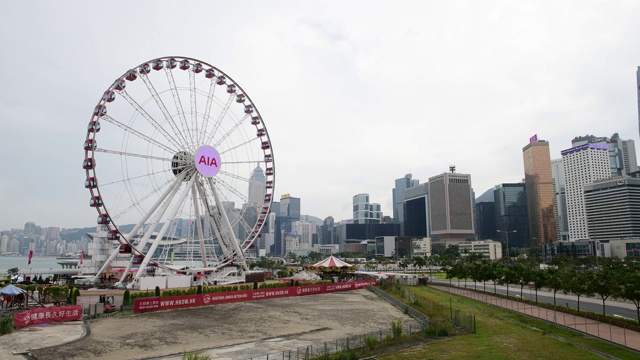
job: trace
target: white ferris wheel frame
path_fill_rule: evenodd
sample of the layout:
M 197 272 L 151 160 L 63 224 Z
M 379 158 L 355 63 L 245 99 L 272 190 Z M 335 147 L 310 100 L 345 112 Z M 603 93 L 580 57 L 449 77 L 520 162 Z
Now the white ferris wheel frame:
M 243 89 L 226 74 L 213 66 L 191 57 L 170 56 L 147 61 L 125 72 L 105 91 L 95 108 L 88 127 L 85 142 L 85 160 L 83 164 L 86 176 L 85 186 L 91 193 L 90 205 L 98 211 L 98 225 L 106 234 L 105 241 L 116 246 L 94 277 L 98 278 L 119 255 L 132 253 L 120 282 L 125 279 L 134 265 L 139 265 L 134 279 L 144 275 L 148 266 L 163 267 L 153 257 L 182 208 L 192 206 L 193 236 L 199 246 L 202 264 L 199 270 L 211 273 L 233 264 L 247 269 L 245 253 L 255 247 L 272 205 L 275 182 L 275 164 L 270 137 L 258 109 Z M 221 151 L 220 173 L 227 179 L 237 179 L 251 183 L 247 177 L 224 170 L 226 165 L 234 162 L 223 160 L 226 153 L 241 149 L 246 151 L 255 150 L 263 155 L 260 161 L 266 168 L 263 203 L 256 205 L 256 222 L 248 225 L 241 217 L 236 221 L 248 235 L 244 240 L 236 238 L 224 204 L 223 191 L 236 199 L 248 199 L 228 182 L 218 177 L 206 177 L 197 170 L 193 154 L 197 147 L 210 144 Z M 129 207 L 120 206 L 118 214 L 111 214 L 108 209 L 110 198 L 101 192 L 99 173 L 96 169 L 96 154 L 121 159 L 123 178 L 122 182 L 132 201 Z M 101 122 L 123 130 L 123 144 L 128 144 L 130 136 L 156 152 L 147 154 L 132 152 L 125 145 L 120 149 L 99 147 Z M 111 116 L 107 110 L 114 100 L 126 101 L 136 117 L 154 130 L 141 131 L 125 119 Z M 239 144 L 228 144 L 229 139 L 240 126 L 247 126 L 246 121 L 255 126 L 255 138 Z M 140 103 L 127 90 L 127 84 L 136 80 L 143 81 L 149 93 L 146 102 Z M 136 212 L 141 214 L 131 231 L 123 233 L 115 223 L 118 217 Z M 186 112 L 183 104 L 185 89 L 176 85 L 174 73 L 188 73 L 189 105 Z M 147 160 L 147 173 L 129 177 L 129 159 Z M 148 74 L 164 70 L 166 77 L 165 91 L 159 92 Z M 221 252 L 218 257 L 210 258 L 207 254 L 206 229 L 214 233 L 208 236 L 215 241 Z M 138 178 L 149 178 L 151 190 L 142 196 L 130 184 Z M 231 106 L 244 106 L 244 117 L 231 120 L 232 127 L 222 129 L 222 123 L 229 120 Z M 198 75 L 208 80 L 209 88 L 205 91 L 197 88 Z M 222 109 L 216 119 L 212 119 L 211 109 L 216 100 Z M 215 90 L 224 87 L 227 97 L 224 102 L 215 96 Z M 153 116 L 148 109 L 155 105 L 163 116 Z M 207 100 L 204 109 L 196 104 L 204 93 Z M 255 159 L 236 159 L 234 163 L 255 163 Z M 170 164 L 161 169 L 148 166 L 159 163 Z M 153 205 L 141 206 L 141 202 L 154 198 Z M 155 177 L 156 172 L 167 176 L 161 182 Z M 260 149 L 249 148 L 255 142 Z M 169 169 L 173 172 L 173 178 L 166 174 Z M 218 137 L 218 130 L 227 131 Z M 165 156 L 158 156 L 158 152 L 164 152 Z M 166 105 L 172 97 L 173 104 Z

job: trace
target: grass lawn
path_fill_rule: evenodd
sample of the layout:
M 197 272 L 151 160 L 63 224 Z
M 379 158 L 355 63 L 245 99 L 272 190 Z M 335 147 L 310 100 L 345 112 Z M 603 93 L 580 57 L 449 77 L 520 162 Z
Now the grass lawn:
M 454 308 L 458 308 L 462 311 L 476 315 L 477 333 L 452 337 L 409 348 L 392 354 L 379 356 L 379 359 L 484 359 L 490 360 L 501 359 L 559 359 L 566 360 L 577 359 L 582 360 L 603 358 L 588 351 L 540 332 L 484 312 L 478 309 L 486 309 L 493 313 L 530 325 L 621 359 L 640 359 L 638 353 L 601 341 L 594 339 L 572 331 L 559 328 L 544 321 L 532 319 L 528 317 L 511 313 L 479 302 L 459 297 L 424 286 L 410 288 L 419 295 L 438 302 L 448 304 L 451 297 L 454 301 Z M 473 305 L 474 307 L 458 302 L 457 299 Z

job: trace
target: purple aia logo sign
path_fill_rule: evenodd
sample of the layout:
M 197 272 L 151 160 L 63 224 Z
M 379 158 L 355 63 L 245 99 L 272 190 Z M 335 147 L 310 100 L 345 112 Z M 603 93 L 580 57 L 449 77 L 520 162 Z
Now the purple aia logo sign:
M 208 177 L 213 177 L 219 172 L 221 163 L 220 155 L 216 149 L 210 146 L 205 145 L 199 148 L 195 156 L 195 161 L 196 167 L 201 175 Z

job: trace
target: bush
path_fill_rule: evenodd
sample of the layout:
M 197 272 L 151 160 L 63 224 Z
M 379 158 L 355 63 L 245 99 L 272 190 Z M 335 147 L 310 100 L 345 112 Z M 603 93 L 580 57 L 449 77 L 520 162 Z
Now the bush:
M 155 296 L 159 297 L 161 294 L 159 286 L 156 286 L 155 289 Z
M 210 360 L 211 356 L 210 355 L 198 352 L 184 352 L 182 355 L 182 360 Z
M 203 292 L 203 287 L 202 285 L 198 285 L 197 288 L 196 294 L 202 294 Z
M 12 333 L 14 326 L 14 321 L 12 316 L 7 316 L 0 319 L 0 335 Z
M 254 290 L 258 289 L 258 282 L 256 281 L 255 280 L 253 284 L 253 288 Z
M 376 336 L 372 335 L 367 335 L 364 339 L 364 341 L 368 350 L 373 351 L 377 346 L 379 342 L 379 340 Z
M 77 304 L 77 299 L 80 295 L 80 290 L 78 288 L 74 288 L 73 294 L 72 297 L 72 302 L 74 305 Z
M 402 322 L 399 320 L 393 320 L 391 326 L 392 324 L 392 329 L 393 337 L 395 338 L 399 338 L 402 334 L 403 330 L 402 326 Z
M 130 293 L 129 289 L 126 289 L 123 295 L 123 305 L 131 305 L 132 303 L 131 293 Z

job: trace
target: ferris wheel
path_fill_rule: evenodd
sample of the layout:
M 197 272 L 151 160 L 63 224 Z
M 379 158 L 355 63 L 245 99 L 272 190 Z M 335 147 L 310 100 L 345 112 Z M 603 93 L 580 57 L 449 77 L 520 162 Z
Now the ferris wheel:
M 124 264 L 122 280 L 130 273 L 137 278 L 158 268 L 168 268 L 175 259 L 193 262 L 202 273 L 211 273 L 230 265 L 238 265 L 247 270 L 246 257 L 255 251 L 272 204 L 275 181 L 275 167 L 271 140 L 259 111 L 247 93 L 226 74 L 213 66 L 196 59 L 176 56 L 153 59 L 128 70 L 108 87 L 95 107 L 87 130 L 83 168 L 86 173 L 85 186 L 91 193 L 89 205 L 97 210 L 98 236 L 104 243 L 104 262 L 97 272 L 96 277 L 116 263 Z

